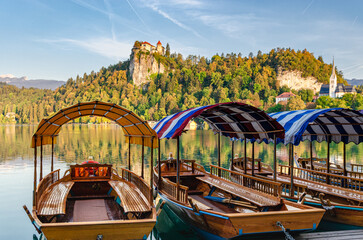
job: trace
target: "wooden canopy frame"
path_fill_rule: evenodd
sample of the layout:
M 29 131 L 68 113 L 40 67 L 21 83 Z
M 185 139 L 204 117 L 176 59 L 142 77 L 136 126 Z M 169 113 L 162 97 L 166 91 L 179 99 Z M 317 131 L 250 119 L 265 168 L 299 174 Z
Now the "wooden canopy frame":
M 80 103 L 61 110 L 49 118 L 42 119 L 38 126 L 37 130 L 32 138 L 31 148 L 34 148 L 34 179 L 33 202 L 33 207 L 35 203 L 37 184 L 37 147 L 40 146 L 40 176 L 39 181 L 41 181 L 43 177 L 43 145 L 52 145 L 51 164 L 51 172 L 53 172 L 54 164 L 53 165 L 54 153 L 54 145 L 62 126 L 72 120 L 86 116 L 97 116 L 107 118 L 115 122 L 122 127 L 129 147 L 128 156 L 128 169 L 131 170 L 131 144 L 135 144 L 142 145 L 142 165 L 141 176 L 144 177 L 144 146 L 151 147 L 150 164 L 150 186 L 152 186 L 153 180 L 153 174 L 152 170 L 153 162 L 153 149 L 159 147 L 159 142 L 153 140 L 158 138 L 156 132 L 151 128 L 147 122 L 143 120 L 133 112 L 114 104 L 97 101 L 92 102 Z
M 130 142 L 132 144 L 136 144 L 143 145 L 154 148 L 158 148 L 158 141 L 151 141 L 151 138 L 157 138 L 156 132 L 148 125 L 147 121 L 143 120 L 134 113 L 115 104 L 96 101 L 93 102 L 79 103 L 70 107 L 61 110 L 51 117 L 43 119 L 39 124 L 37 130 L 33 136 L 32 139 L 31 147 L 52 144 L 56 143 L 56 138 L 61 129 L 62 126 L 72 120 L 86 116 L 96 116 L 108 118 L 121 126 L 126 137 L 126 142 Z

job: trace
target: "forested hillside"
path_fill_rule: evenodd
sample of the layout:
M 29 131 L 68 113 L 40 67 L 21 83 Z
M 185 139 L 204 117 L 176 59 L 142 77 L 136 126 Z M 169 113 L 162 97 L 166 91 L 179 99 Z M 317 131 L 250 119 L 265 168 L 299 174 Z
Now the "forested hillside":
M 301 109 L 306 107 L 304 102 L 311 102 L 313 95 L 308 89 L 295 92 L 298 96 L 285 106 L 275 104 L 275 97 L 282 92 L 291 91 L 287 87 L 279 86 L 276 78 L 278 71 L 289 70 L 296 70 L 301 71 L 303 77 L 310 76 L 316 77 L 320 83 L 328 83 L 332 69 L 332 65 L 324 63 L 321 57 L 315 58 L 313 54 L 305 50 L 301 51 L 295 51 L 291 49 L 274 49 L 265 55 L 259 51 L 257 56 L 237 54 L 216 55 L 209 59 L 198 56 L 189 56 L 185 58 L 180 54 L 174 54 L 162 56 L 156 54 L 155 58 L 166 66 L 167 71 L 163 74 L 154 74 L 150 76 L 151 80 L 148 84 L 138 87 L 134 85 L 127 72 L 129 62 L 125 61 L 82 76 L 78 76 L 74 79 L 70 78 L 65 85 L 60 87 L 54 91 L 35 89 L 20 89 L 4 84 L 0 84 L 0 122 L 36 123 L 44 117 L 49 116 L 62 108 L 80 102 L 97 100 L 115 103 L 134 111 L 147 120 L 158 120 L 167 115 L 196 106 L 231 101 L 241 101 L 269 111 L 279 111 L 287 109 Z M 363 95 L 359 95 L 332 101 L 328 98 L 321 99 L 316 105 L 320 107 L 340 107 L 363 108 Z M 338 75 L 338 82 L 344 82 L 341 72 L 337 71 Z M 307 106 L 315 108 L 315 103 Z M 88 122 L 89 118 L 82 120 Z

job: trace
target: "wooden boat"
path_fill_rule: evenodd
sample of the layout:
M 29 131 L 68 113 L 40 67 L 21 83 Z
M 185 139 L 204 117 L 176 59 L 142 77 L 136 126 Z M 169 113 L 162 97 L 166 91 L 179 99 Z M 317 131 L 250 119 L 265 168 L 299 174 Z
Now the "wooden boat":
M 321 110 L 306 110 L 271 114 L 272 117 L 277 119 L 282 125 L 287 126 L 284 144 L 289 144 L 289 157 L 290 161 L 289 166 L 280 165 L 277 173 L 276 180 L 282 184 L 282 195 L 287 199 L 296 201 L 306 192 L 305 204 L 320 207 L 328 210 L 323 219 L 327 220 L 350 225 L 363 227 L 363 180 L 360 176 L 358 164 L 356 176 L 352 171 L 346 171 L 345 146 L 346 143 L 353 141 L 357 144 L 361 141 L 363 133 L 363 115 L 356 111 L 344 109 L 325 109 Z M 318 159 L 316 162 L 312 154 L 312 149 L 310 158 L 305 159 L 295 162 L 296 167 L 294 166 L 293 148 L 293 144 L 297 144 L 303 140 L 317 140 L 322 141 L 327 138 L 329 143 L 333 137 L 335 142 L 344 141 L 344 164 L 342 171 L 329 163 L 330 145 L 328 143 L 328 157 L 325 159 Z M 253 174 L 251 170 L 247 168 L 247 173 L 263 179 L 271 179 L 272 171 L 267 168 L 263 168 L 263 171 L 268 172 L 263 175 L 258 173 Z M 232 169 L 241 172 L 245 172 L 243 168 L 244 164 L 237 164 L 232 160 Z M 325 160 L 325 169 L 321 168 L 315 169 L 320 164 L 322 165 Z M 247 162 L 255 161 L 254 158 L 247 158 Z M 350 129 L 350 132 L 341 132 L 343 129 Z M 351 123 L 355 127 L 349 127 L 347 123 Z M 293 120 L 289 121 L 284 120 L 286 117 Z M 244 162 L 244 157 L 240 161 Z M 248 163 L 247 166 L 253 165 Z M 320 126 L 323 130 L 319 129 Z
M 295 160 L 297 157 L 297 161 L 296 163 L 297 167 L 323 172 L 327 172 L 328 171 L 327 162 L 328 162 L 327 158 L 303 158 L 295 156 Z M 363 165 L 361 164 L 351 164 L 351 169 L 349 169 L 345 168 L 338 164 L 334 163 L 330 163 L 330 165 L 329 172 L 334 174 L 341 175 L 345 175 L 349 177 L 358 178 L 363 178 Z
M 176 160 L 166 160 L 161 162 L 161 182 L 158 186 L 158 191 L 165 204 L 166 204 L 182 219 L 196 228 L 198 232 L 205 236 L 211 237 L 232 238 L 238 236 L 261 233 L 282 232 L 281 226 L 292 231 L 299 231 L 314 230 L 318 226 L 323 215 L 324 211 L 315 208 L 285 200 L 281 198 L 281 184 L 273 181 L 260 179 L 232 171 L 216 166 L 211 165 L 211 173 L 207 173 L 201 165 L 196 164 L 194 160 L 181 160 L 180 185 L 178 186 L 176 182 Z M 158 179 L 157 167 L 154 168 L 154 180 Z M 230 180 L 233 176 L 234 181 Z
M 194 227 L 200 234 L 209 239 L 231 238 L 244 235 L 277 232 L 283 232 L 285 228 L 294 231 L 303 231 L 315 229 L 318 225 L 325 211 L 281 199 L 281 183 L 257 178 L 220 167 L 220 136 L 223 135 L 234 139 L 249 138 L 258 139 L 284 137 L 284 130 L 279 124 L 262 111 L 246 104 L 232 102 L 212 105 L 191 109 L 166 117 L 154 126 L 159 138 L 177 138 L 177 159 L 172 159 L 161 161 L 159 150 L 158 164 L 154 169 L 154 185 L 165 204 L 187 223 Z M 208 122 L 212 129 L 218 133 L 218 166 L 211 165 L 210 173 L 206 172 L 204 168 L 193 160 L 181 160 L 179 150 L 179 137 L 188 123 L 194 117 L 198 117 Z
M 35 150 L 34 167 L 34 187 L 32 216 L 28 210 L 28 215 L 39 233 L 45 236 L 48 240 L 55 239 L 142 239 L 150 233 L 156 221 L 156 214 L 153 202 L 152 190 L 144 179 L 131 171 L 130 147 L 129 150 L 128 169 L 122 168 L 119 173 L 109 164 L 90 163 L 70 165 L 69 169 L 62 176 L 59 169 L 53 171 L 53 155 L 54 143 L 62 125 L 76 118 L 90 115 L 106 117 L 114 121 L 122 127 L 124 131 L 129 144 L 133 143 L 148 146 L 152 149 L 157 147 L 157 141 L 152 141 L 156 134 L 147 123 L 130 111 L 113 104 L 106 103 L 96 102 L 81 103 L 71 107 L 63 109 L 53 116 L 41 121 L 36 132 L 33 137 L 32 146 Z M 51 172 L 43 178 L 43 148 L 44 144 L 52 144 L 52 155 Z M 37 146 L 40 147 L 40 180 L 37 186 Z

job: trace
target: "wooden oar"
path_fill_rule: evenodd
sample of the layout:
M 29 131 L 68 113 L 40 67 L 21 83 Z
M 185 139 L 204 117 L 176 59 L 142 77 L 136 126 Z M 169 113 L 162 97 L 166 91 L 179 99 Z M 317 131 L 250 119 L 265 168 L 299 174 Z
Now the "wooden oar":
M 228 199 L 230 198 L 224 198 L 209 196 L 205 196 L 206 199 L 214 201 L 223 203 L 232 204 L 248 208 L 253 209 L 257 209 L 257 207 L 252 205 L 251 204 L 251 203 L 243 201 Z
M 31 214 L 26 206 L 27 205 L 23 205 L 23 207 L 30 220 L 38 233 L 41 234 L 42 232 L 38 227 L 35 222 L 35 220 Z

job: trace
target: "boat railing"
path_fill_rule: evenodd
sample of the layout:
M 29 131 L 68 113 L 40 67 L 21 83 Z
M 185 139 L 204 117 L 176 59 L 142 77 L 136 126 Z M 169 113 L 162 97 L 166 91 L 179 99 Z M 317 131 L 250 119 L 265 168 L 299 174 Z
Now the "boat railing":
M 70 166 L 70 171 L 71 179 L 74 180 L 103 180 L 110 179 L 111 177 L 112 165 L 106 164 L 89 163 L 80 165 L 79 164 L 73 165 Z
M 283 182 L 282 185 L 282 196 L 285 197 L 293 197 L 300 198 L 306 191 L 307 193 L 307 186 L 300 184 L 294 183 L 293 185 L 293 189 L 291 189 L 291 183 L 289 182 Z
M 293 170 L 294 178 L 298 178 L 315 182 L 324 183 L 325 183 L 336 186 L 341 187 L 347 188 L 353 190 L 357 190 L 361 191 L 363 186 L 363 179 L 356 178 L 340 175 L 312 170 L 301 168 L 294 167 Z M 280 173 L 283 174 L 290 175 L 290 171 L 291 167 L 289 166 L 284 165 L 280 165 Z
M 157 167 L 155 167 L 154 170 L 154 182 L 155 186 L 158 186 L 158 191 L 159 191 L 167 196 L 172 199 L 184 204 L 188 204 L 188 187 L 182 185 L 178 185 L 178 184 L 173 182 L 166 178 L 161 177 L 160 181 L 158 181 L 159 177 L 157 172 L 156 171 Z
M 114 176 L 117 180 L 117 178 L 122 178 L 122 179 L 127 181 L 130 182 L 135 185 L 148 200 L 151 205 L 153 201 L 151 187 L 149 187 L 145 180 L 133 172 L 129 170 L 122 168 L 121 169 L 121 175 L 119 175 L 117 171 L 114 168 L 113 171 Z
M 210 171 L 211 174 L 217 177 L 219 177 L 225 180 L 230 181 L 249 188 L 280 198 L 282 193 L 282 188 L 281 183 L 257 177 L 256 177 L 238 172 L 213 165 L 210 165 L 211 170 Z
M 351 166 L 352 172 L 359 173 L 363 173 L 363 164 L 353 164 L 352 162 Z
M 183 165 L 187 168 L 185 169 L 194 173 L 195 170 L 202 172 L 206 172 L 203 166 L 195 162 L 195 160 L 188 160 L 184 159 L 180 161 L 187 164 Z
M 243 169 L 244 165 L 244 157 L 240 157 L 238 158 L 233 158 L 232 161 L 232 166 L 234 166 L 239 167 Z M 258 171 L 261 171 L 261 159 L 257 158 L 258 159 L 254 159 L 254 164 L 255 168 L 257 166 Z M 251 163 L 251 165 L 247 167 L 252 168 L 252 161 L 253 162 L 252 158 L 248 157 L 247 156 L 247 161 L 250 165 Z
M 194 173 L 195 168 L 196 169 L 200 171 L 205 172 L 204 168 L 200 165 L 195 162 L 195 160 L 187 159 L 181 159 L 180 162 L 180 169 L 179 167 L 180 172 L 188 172 L 190 171 Z M 165 163 L 166 165 L 168 170 L 173 169 L 176 171 L 177 167 L 177 160 L 175 159 L 170 159 L 166 160 L 163 160 L 160 162 L 162 167 Z
M 348 171 L 347 172 L 347 176 L 354 178 L 358 178 L 363 179 L 363 172 Z
M 59 174 L 60 170 L 59 169 L 50 173 L 43 178 L 39 183 L 38 188 L 37 186 L 36 197 L 36 201 L 35 206 L 36 206 L 45 190 L 54 183 L 58 181 L 59 179 Z
M 344 174 L 344 170 L 339 168 L 330 168 L 330 173 L 343 175 Z M 317 171 L 323 172 L 327 173 L 327 168 L 324 166 L 314 166 L 314 170 Z M 309 168 L 308 166 L 307 169 L 311 170 L 310 166 Z

